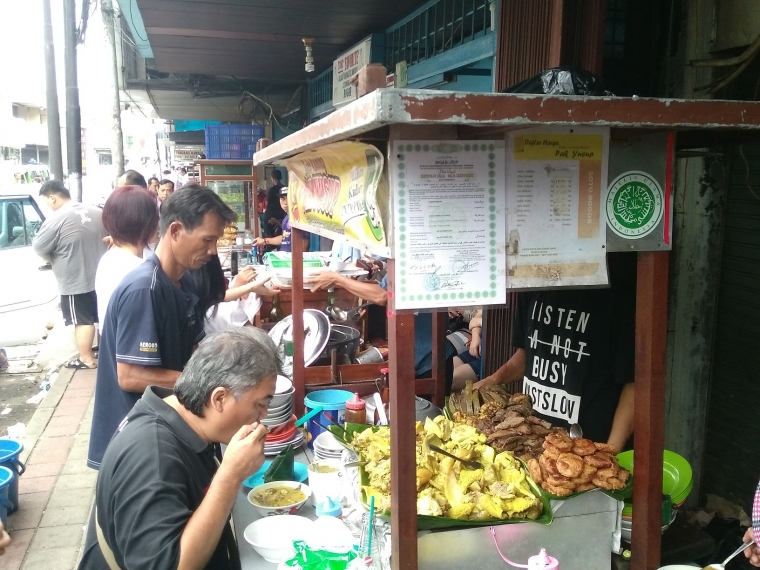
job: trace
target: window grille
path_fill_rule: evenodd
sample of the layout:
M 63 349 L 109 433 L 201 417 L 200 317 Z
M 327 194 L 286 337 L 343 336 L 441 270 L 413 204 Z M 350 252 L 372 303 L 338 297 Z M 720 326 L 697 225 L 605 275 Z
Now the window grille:
M 333 75 L 333 69 L 331 65 L 330 67 L 313 79 L 309 81 L 308 90 L 308 101 L 310 110 L 318 106 L 332 101 Z
M 490 5 L 493 0 L 438 0 L 427 5 L 393 26 L 386 31 L 386 66 L 392 73 L 397 63 L 404 61 L 411 65 L 440 54 L 463 44 L 491 33 L 491 14 Z

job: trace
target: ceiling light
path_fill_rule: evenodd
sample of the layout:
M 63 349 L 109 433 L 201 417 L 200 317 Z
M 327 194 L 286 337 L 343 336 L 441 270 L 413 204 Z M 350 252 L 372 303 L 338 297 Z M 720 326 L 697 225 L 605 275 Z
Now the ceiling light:
M 314 40 L 313 38 L 302 38 L 303 43 L 305 47 L 306 52 L 305 65 L 305 72 L 314 72 L 315 70 L 314 61 L 312 53 L 312 48 Z

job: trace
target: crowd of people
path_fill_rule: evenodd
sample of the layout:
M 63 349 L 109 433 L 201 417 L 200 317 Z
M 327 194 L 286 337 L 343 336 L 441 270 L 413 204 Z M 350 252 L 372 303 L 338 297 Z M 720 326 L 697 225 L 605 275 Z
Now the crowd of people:
M 50 260 L 59 286 L 65 324 L 74 326 L 79 355 L 65 365 L 79 369 L 97 369 L 95 399 L 87 465 L 99 471 L 95 501 L 80 569 L 179 567 L 192 560 L 194 567 L 237 568 L 240 562 L 228 518 L 241 481 L 262 466 L 266 429 L 258 422 L 265 417 L 280 365 L 274 343 L 260 330 L 217 320 L 220 307 L 249 296 L 258 297 L 277 294 L 247 266 L 228 284 L 216 250 L 226 226 L 237 221 L 237 214 L 212 190 L 191 182 L 175 190 L 173 181 L 126 171 L 101 210 L 73 201 L 63 184 L 53 179 L 44 183 L 39 193 L 55 213 L 45 221 L 34 242 L 35 252 Z M 475 381 L 474 389 L 490 384 L 523 381 L 523 389 L 533 397 L 536 413 L 556 425 L 580 424 L 588 437 L 623 448 L 633 433 L 633 301 L 628 276 L 611 262 L 612 287 L 608 290 L 547 291 L 524 294 L 519 297 L 513 337 L 515 355 L 493 374 L 481 379 L 483 311 L 450 309 L 449 316 L 457 325 L 445 344 L 447 389 L 461 389 L 467 381 Z M 262 217 L 262 234 L 254 245 L 290 251 L 292 237 L 288 214 L 287 189 L 278 170 L 274 170 Z M 378 273 L 378 281 L 358 281 L 330 270 L 305 280 L 316 291 L 340 288 L 381 307 L 388 303 L 387 278 Z M 415 376 L 428 377 L 432 372 L 432 313 L 415 314 Z M 547 393 L 559 395 L 578 405 L 560 412 L 543 404 Z M 556 353 L 550 343 L 535 340 L 560 336 L 577 349 Z M 97 353 L 92 349 L 97 326 L 101 332 Z M 9 538 L 0 528 L 0 552 Z M 760 561 L 757 551 L 746 552 L 754 564 Z M 218 444 L 229 446 L 222 458 Z M 383 267 L 382 260 L 374 259 L 373 267 Z

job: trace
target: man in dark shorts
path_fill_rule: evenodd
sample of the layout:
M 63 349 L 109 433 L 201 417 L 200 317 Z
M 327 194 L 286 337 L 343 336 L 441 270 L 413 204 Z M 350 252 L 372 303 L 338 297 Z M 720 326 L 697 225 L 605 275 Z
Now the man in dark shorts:
M 103 239 L 106 235 L 101 219 L 101 209 L 71 200 L 69 192 L 59 180 L 50 180 L 43 183 L 39 193 L 54 212 L 42 225 L 33 242 L 34 251 L 41 257 L 50 261 L 57 281 L 61 298 L 61 309 L 66 326 L 74 325 L 79 356 L 65 365 L 70 368 L 85 369 L 96 368 L 92 347 L 95 335 L 95 325 L 98 321 L 95 287 L 95 277 L 98 264 L 106 249 Z
M 217 252 L 216 245 L 226 225 L 237 219 L 237 215 L 211 190 L 196 184 L 191 184 L 163 201 L 159 232 L 161 239 L 155 253 L 125 277 L 112 295 L 107 309 L 103 328 L 93 417 L 87 465 L 98 470 L 108 443 L 122 421 L 149 385 L 172 388 L 199 341 L 203 338 L 203 315 L 198 315 L 195 308 L 198 301 L 189 270 L 201 268 Z

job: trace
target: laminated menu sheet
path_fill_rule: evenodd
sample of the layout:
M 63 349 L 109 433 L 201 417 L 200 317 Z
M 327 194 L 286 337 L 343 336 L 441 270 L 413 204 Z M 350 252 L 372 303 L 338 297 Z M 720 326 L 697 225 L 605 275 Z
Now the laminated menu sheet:
M 396 265 L 395 308 L 400 309 L 417 309 L 506 303 L 505 229 L 506 213 L 504 174 L 505 140 L 463 141 L 429 141 L 395 141 L 392 146 L 390 166 L 393 190 L 394 233 L 393 246 Z
M 506 159 L 508 230 L 507 253 L 508 285 L 510 289 L 540 289 L 552 287 L 583 287 L 608 285 L 606 262 L 606 221 L 603 211 L 606 194 L 609 128 L 553 127 L 537 127 L 508 133 Z

